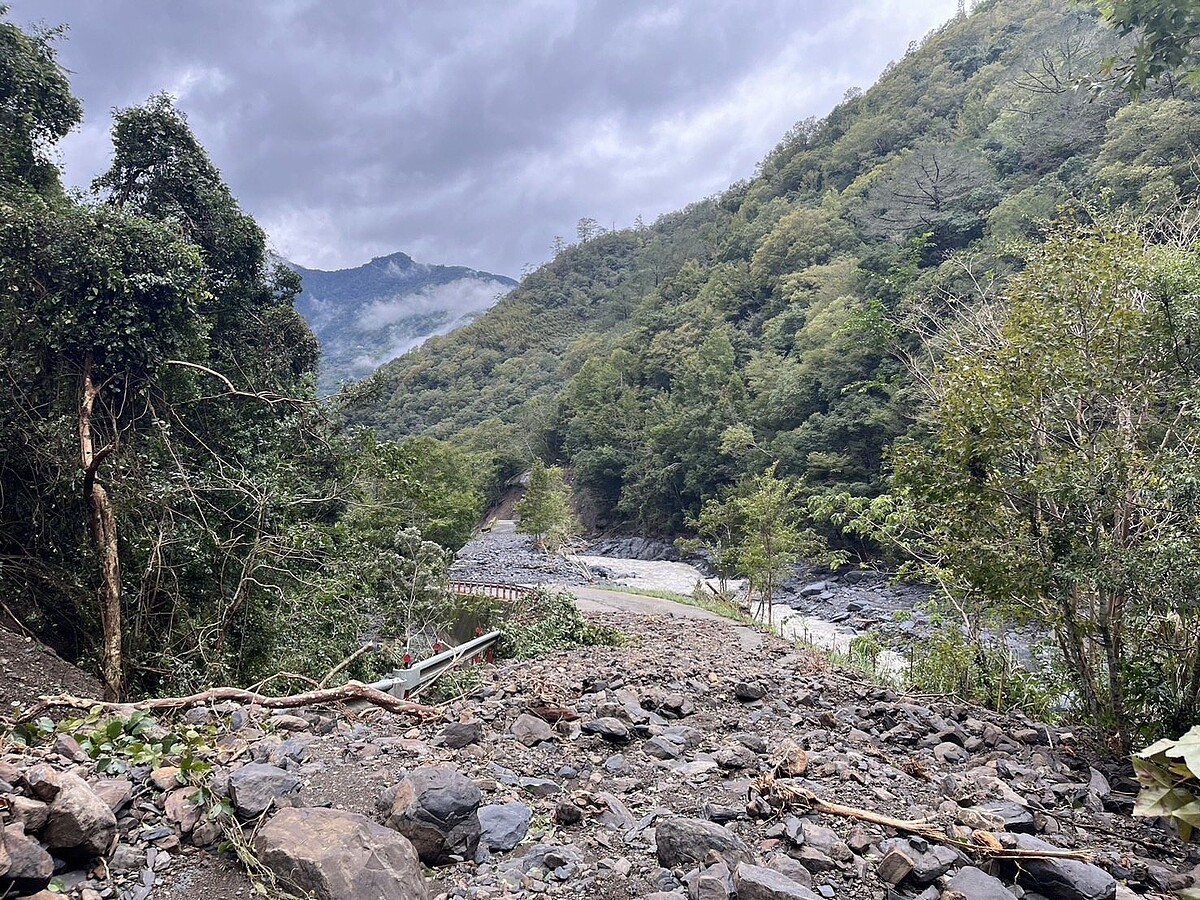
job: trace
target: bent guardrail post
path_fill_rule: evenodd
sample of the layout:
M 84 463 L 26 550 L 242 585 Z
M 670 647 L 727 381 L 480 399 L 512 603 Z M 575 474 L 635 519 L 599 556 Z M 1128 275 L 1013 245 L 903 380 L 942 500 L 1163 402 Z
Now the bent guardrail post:
M 369 686 L 404 699 L 433 681 L 446 671 L 484 651 L 497 642 L 503 634 L 499 631 L 493 631 L 465 643 L 423 660 L 416 662 L 408 669 L 395 671 L 386 678 L 374 683 Z

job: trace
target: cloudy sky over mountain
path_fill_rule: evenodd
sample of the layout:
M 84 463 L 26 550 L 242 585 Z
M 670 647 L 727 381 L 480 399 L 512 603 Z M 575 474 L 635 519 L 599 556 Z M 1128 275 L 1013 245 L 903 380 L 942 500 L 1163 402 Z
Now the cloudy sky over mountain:
M 60 55 L 86 108 L 86 123 L 61 148 L 69 183 L 85 184 L 108 164 L 109 110 L 143 101 L 161 89 L 172 93 L 246 209 L 265 226 L 277 251 L 308 268 L 340 268 L 400 249 L 421 260 L 467 266 L 512 275 L 549 257 L 555 234 L 571 238 L 581 216 L 619 227 L 681 207 L 746 177 L 796 120 L 826 113 L 851 86 L 868 87 L 890 59 L 954 13 L 956 0 L 461 0 L 446 3 L 420 0 L 180 0 L 9 0 L 16 22 L 71 25 Z

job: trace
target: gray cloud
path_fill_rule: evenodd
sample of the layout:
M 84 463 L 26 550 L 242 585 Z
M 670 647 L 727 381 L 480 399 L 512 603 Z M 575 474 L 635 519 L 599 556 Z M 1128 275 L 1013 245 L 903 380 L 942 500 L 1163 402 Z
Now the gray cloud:
M 647 0 L 457 0 L 451 4 L 395 0 L 258 0 L 179 0 L 10 0 L 14 21 L 71 25 L 60 55 L 86 108 L 87 122 L 61 148 L 69 182 L 85 184 L 108 164 L 109 109 L 138 103 L 163 88 L 173 93 L 246 209 L 262 222 L 280 253 L 309 268 L 340 268 L 401 249 L 421 259 L 511 274 L 548 258 L 554 234 L 570 235 L 581 216 L 620 226 L 681 207 L 746 176 L 797 119 L 826 113 L 849 86 L 867 86 L 888 61 L 954 12 L 955 0 Z
M 418 292 L 367 304 L 358 315 L 356 324 L 360 329 L 370 332 L 401 322 L 412 317 L 433 313 L 446 313 L 458 322 L 484 311 L 496 303 L 498 297 L 508 292 L 511 287 L 499 281 L 462 278 L 445 284 L 427 287 Z

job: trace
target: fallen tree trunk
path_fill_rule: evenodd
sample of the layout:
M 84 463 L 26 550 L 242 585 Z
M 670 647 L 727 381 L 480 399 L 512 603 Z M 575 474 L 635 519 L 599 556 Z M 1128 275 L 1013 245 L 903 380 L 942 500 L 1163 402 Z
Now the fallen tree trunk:
M 31 721 L 49 709 L 64 708 L 90 710 L 97 707 L 114 711 L 147 711 L 180 710 L 216 702 L 230 701 L 272 709 L 292 709 L 308 706 L 351 701 L 362 701 L 395 713 L 409 716 L 416 719 L 433 719 L 442 717 L 442 712 L 432 707 L 401 699 L 356 681 L 352 681 L 340 686 L 284 696 L 268 696 L 246 689 L 231 687 L 217 687 L 182 697 L 152 698 L 129 703 L 122 703 L 78 697 L 64 694 L 40 697 L 39 703 L 19 716 L 18 722 Z

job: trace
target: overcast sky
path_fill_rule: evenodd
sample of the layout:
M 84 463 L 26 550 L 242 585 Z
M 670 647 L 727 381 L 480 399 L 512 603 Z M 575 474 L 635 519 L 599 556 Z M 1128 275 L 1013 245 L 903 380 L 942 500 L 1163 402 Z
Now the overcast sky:
M 887 63 L 955 12 L 954 0 L 169 0 L 9 0 L 16 23 L 70 24 L 59 54 L 85 107 L 85 125 L 62 145 L 68 182 L 84 185 L 109 164 L 110 109 L 138 103 L 159 90 L 171 91 L 246 210 L 265 227 L 276 250 L 303 266 L 328 269 L 352 266 L 400 249 L 425 262 L 463 265 L 514 276 L 549 257 L 555 234 L 573 239 L 576 221 L 586 216 L 619 228 L 681 207 L 753 174 L 754 166 L 798 119 L 827 113 L 850 86 L 868 87 Z

